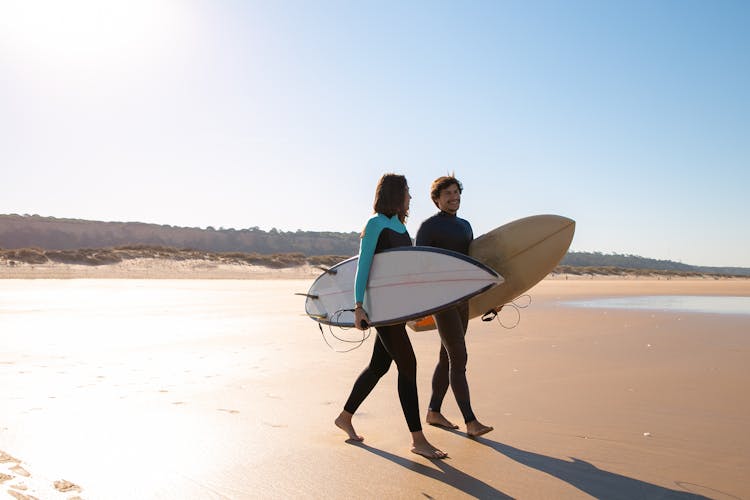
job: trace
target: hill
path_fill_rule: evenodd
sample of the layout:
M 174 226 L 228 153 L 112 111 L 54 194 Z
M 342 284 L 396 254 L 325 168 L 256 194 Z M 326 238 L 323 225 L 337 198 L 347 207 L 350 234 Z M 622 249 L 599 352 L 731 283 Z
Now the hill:
M 719 267 L 697 266 L 666 260 L 658 260 L 634 255 L 612 254 L 604 254 L 597 252 L 568 252 L 561 262 L 557 272 L 568 272 L 572 274 L 580 274 L 584 272 L 594 274 L 621 274 L 625 271 L 629 274 L 646 274 L 663 273 L 682 275 L 697 275 L 750 276 L 750 269 L 737 267 Z
M 72 250 L 86 248 L 108 248 L 133 245 L 140 245 L 217 252 L 236 252 L 266 254 L 297 253 L 308 255 L 354 255 L 358 252 L 359 233 L 315 232 L 307 231 L 285 232 L 274 229 L 264 231 L 255 227 L 244 229 L 191 228 L 133 222 L 107 222 L 13 214 L 0 216 L 0 248 L 9 249 L 36 248 L 44 250 Z
M 297 231 L 287 232 L 275 230 L 265 231 L 256 228 L 238 229 L 191 228 L 133 222 L 107 222 L 13 214 L 0 216 L 0 258 L 28 263 L 57 262 L 96 265 L 141 257 L 179 259 L 197 258 L 233 262 L 260 263 L 269 267 L 295 266 L 302 262 L 328 265 L 358 252 L 359 233 Z M 652 274 L 691 275 L 750 276 L 749 268 L 695 266 L 672 261 L 651 259 L 634 255 L 606 254 L 595 252 L 569 252 L 555 271 L 559 273 L 578 274 L 643 275 Z

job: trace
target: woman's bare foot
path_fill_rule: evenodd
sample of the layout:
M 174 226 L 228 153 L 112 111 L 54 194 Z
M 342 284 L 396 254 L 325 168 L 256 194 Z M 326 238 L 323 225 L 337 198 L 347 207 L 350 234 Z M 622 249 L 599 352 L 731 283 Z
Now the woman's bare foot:
M 358 441 L 364 441 L 364 438 L 356 433 L 354 429 L 351 421 L 353 416 L 350 412 L 342 411 L 340 415 L 335 419 L 335 425 L 346 432 L 349 440 Z
M 476 419 L 467 423 L 467 435 L 471 437 L 477 437 L 487 433 L 493 430 L 494 428 L 490 426 L 486 426 L 482 424 Z
M 458 425 L 454 424 L 447 419 L 439 412 L 432 411 L 428 411 L 426 419 L 426 422 L 431 425 L 441 427 L 448 429 L 458 429 Z
M 422 431 L 412 432 L 413 447 L 411 451 L 416 454 L 432 459 L 443 459 L 448 457 L 448 454 L 436 448 L 427 441 L 427 440 Z

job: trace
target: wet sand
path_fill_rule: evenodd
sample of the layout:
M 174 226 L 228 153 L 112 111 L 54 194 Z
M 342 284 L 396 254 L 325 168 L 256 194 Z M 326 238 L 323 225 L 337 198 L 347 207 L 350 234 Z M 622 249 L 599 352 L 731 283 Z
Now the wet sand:
M 316 324 L 303 315 L 303 298 L 292 294 L 307 291 L 312 279 L 221 280 L 0 279 L 0 492 L 44 498 L 533 498 L 750 498 L 750 395 L 750 316 L 575 308 L 565 303 L 575 299 L 660 294 L 750 296 L 750 280 L 704 280 L 547 279 L 530 291 L 532 305 L 520 311 L 520 323 L 512 329 L 474 319 L 468 328 L 469 376 L 475 413 L 496 430 L 476 440 L 465 437 L 463 424 L 457 432 L 424 426 L 428 439 L 451 455 L 447 460 L 429 460 L 410 453 L 409 437 L 397 398 L 395 367 L 386 375 L 353 420 L 365 443 L 352 445 L 333 424 L 356 377 L 369 359 L 373 338 L 351 353 L 335 353 L 326 345 Z M 439 342 L 434 332 L 410 333 L 417 354 L 421 412 L 425 413 Z M 442 410 L 459 424 L 460 414 L 450 392 Z M 500 316 L 507 325 L 516 319 L 509 307 Z

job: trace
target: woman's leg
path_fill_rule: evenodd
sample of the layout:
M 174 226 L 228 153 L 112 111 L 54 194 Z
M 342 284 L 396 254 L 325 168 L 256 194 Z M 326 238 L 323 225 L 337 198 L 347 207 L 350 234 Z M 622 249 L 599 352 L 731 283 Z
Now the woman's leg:
M 436 448 L 428 442 L 423 433 L 419 416 L 417 387 L 416 380 L 416 358 L 404 324 L 378 328 L 378 334 L 388 352 L 396 364 L 398 371 L 398 391 L 401 404 L 412 439 L 412 452 L 430 458 L 446 458 L 447 454 Z
M 416 380 L 416 358 L 410 341 L 403 324 L 388 326 L 377 328 L 379 338 L 390 356 L 396 364 L 398 371 L 398 390 L 400 402 L 410 431 L 421 431 L 421 424 L 418 409 L 418 398 Z
M 370 362 L 367 367 L 363 370 L 355 382 L 348 399 L 341 414 L 335 419 L 335 424 L 347 433 L 350 439 L 358 441 L 362 441 L 364 438 L 356 433 L 351 422 L 353 415 L 362 403 L 371 392 L 377 383 L 388 370 L 392 360 L 390 355 L 383 344 L 378 334 L 374 342 L 373 351 Z

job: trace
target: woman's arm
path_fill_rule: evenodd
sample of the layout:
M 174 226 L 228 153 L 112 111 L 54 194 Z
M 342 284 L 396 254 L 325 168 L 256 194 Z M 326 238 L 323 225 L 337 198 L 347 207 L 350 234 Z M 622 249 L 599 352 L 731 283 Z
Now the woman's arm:
M 383 228 L 377 218 L 371 218 L 367 224 L 362 238 L 360 244 L 359 258 L 355 280 L 355 304 L 362 304 L 364 299 L 364 295 L 375 250 L 379 236 Z

